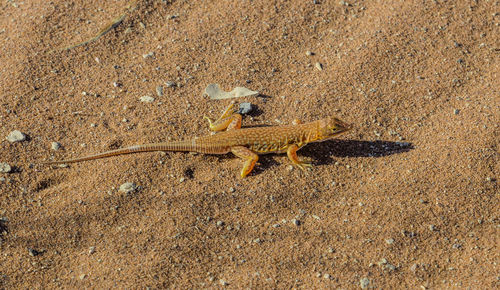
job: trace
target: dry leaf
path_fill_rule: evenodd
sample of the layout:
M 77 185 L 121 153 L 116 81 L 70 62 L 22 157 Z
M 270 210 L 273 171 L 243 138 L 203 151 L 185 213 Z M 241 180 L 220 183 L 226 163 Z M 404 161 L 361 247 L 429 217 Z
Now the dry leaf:
M 236 98 L 248 96 L 254 96 L 259 94 L 259 92 L 255 91 L 242 87 L 236 87 L 230 92 L 222 91 L 218 84 L 209 84 L 206 88 L 204 93 L 210 97 L 212 99 L 221 99 Z

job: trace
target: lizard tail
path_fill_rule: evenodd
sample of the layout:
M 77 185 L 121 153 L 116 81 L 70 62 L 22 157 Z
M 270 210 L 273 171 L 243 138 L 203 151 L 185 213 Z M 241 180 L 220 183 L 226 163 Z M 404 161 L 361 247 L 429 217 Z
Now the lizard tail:
M 129 154 L 137 153 L 142 152 L 165 151 L 197 151 L 193 145 L 193 141 L 189 140 L 190 141 L 177 141 L 161 143 L 154 143 L 150 144 L 138 145 L 108 151 L 100 153 L 77 158 L 71 159 L 61 160 L 42 162 L 42 164 L 50 165 L 53 164 L 61 164 L 72 163 L 91 160 L 105 158 L 113 156 Z

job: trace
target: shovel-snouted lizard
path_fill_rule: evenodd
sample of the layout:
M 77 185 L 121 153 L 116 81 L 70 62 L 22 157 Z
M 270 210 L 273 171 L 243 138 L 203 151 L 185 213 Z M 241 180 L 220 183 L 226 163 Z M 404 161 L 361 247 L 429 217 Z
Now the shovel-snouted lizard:
M 230 152 L 244 160 L 244 164 L 241 174 L 242 179 L 251 172 L 258 160 L 258 154 L 277 153 L 286 153 L 293 164 L 304 170 L 307 167 L 311 167 L 310 163 L 298 160 L 296 151 L 308 143 L 324 141 L 349 130 L 351 126 L 334 117 L 327 118 L 304 124 L 296 120 L 292 125 L 268 127 L 241 128 L 242 116 L 236 112 L 231 104 L 217 121 L 212 122 L 207 116 L 210 129 L 214 131 L 226 131 L 207 136 L 194 138 L 190 140 L 138 145 L 109 151 L 79 158 L 56 161 L 43 162 L 46 164 L 63 164 L 104 158 L 112 156 L 142 152 L 161 151 L 181 151 L 196 152 L 208 154 L 226 154 Z

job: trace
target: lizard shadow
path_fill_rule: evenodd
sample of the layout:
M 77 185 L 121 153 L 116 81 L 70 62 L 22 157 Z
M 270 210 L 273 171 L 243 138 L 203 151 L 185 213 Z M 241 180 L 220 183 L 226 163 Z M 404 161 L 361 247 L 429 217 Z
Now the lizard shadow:
M 317 165 L 329 164 L 333 162 L 333 157 L 373 157 L 377 158 L 407 152 L 414 149 L 413 143 L 405 142 L 381 141 L 382 140 L 372 141 L 346 140 L 328 140 L 323 142 L 318 143 L 313 146 L 306 146 L 299 151 L 302 156 L 310 157 L 314 159 L 313 162 Z

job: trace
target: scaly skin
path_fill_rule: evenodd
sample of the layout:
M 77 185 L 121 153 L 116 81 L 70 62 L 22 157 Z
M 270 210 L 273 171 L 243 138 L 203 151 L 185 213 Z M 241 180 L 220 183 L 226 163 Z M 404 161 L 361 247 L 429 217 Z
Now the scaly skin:
M 161 151 L 185 151 L 209 154 L 226 154 L 230 152 L 245 160 L 241 175 L 242 179 L 250 173 L 258 160 L 258 154 L 277 153 L 282 153 L 286 152 L 292 163 L 302 169 L 312 166 L 310 164 L 299 160 L 296 153 L 301 147 L 309 143 L 325 141 L 352 128 L 347 124 L 333 117 L 323 119 L 308 123 L 302 124 L 297 120 L 291 125 L 275 127 L 258 127 L 241 129 L 241 122 L 242 116 L 233 110 L 233 105 L 230 105 L 218 120 L 213 122 L 207 117 L 211 131 L 225 131 L 212 135 L 196 138 L 190 140 L 138 145 L 109 151 L 79 158 L 47 162 L 43 164 L 56 164 L 71 163 L 108 157 L 112 156 L 142 152 Z

